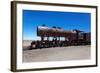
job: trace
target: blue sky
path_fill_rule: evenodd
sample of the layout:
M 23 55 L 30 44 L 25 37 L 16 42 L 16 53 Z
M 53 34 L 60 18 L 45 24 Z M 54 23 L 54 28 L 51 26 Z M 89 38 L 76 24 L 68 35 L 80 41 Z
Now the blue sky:
M 48 11 L 44 11 L 28 10 L 23 10 L 23 39 L 26 40 L 36 40 L 41 38 L 37 37 L 36 30 L 37 26 L 44 24 L 49 27 L 56 26 L 60 27 L 66 30 L 71 30 L 76 29 L 81 30 L 86 32 L 90 32 L 91 30 L 91 15 L 90 13 L 86 13 L 72 12 L 64 12 Z

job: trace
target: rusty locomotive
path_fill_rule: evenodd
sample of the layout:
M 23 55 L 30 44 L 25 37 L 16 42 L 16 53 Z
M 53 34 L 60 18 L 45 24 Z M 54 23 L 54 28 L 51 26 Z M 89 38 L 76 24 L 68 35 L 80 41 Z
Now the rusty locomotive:
M 73 46 L 80 45 L 90 45 L 91 43 L 91 33 L 90 32 L 86 33 L 86 32 L 75 29 L 73 30 L 65 30 L 60 27 L 56 27 L 54 26 L 51 28 L 50 28 L 46 26 L 38 26 L 37 29 L 37 36 L 41 37 L 41 38 L 40 42 L 39 40 L 35 41 L 32 41 L 31 44 L 30 49 L 34 49 L 38 48 L 42 49 L 42 48 L 57 47 L 61 47 L 70 46 L 75 45 Z M 49 38 L 53 37 L 52 38 L 52 39 Z M 63 41 L 62 39 L 63 37 Z

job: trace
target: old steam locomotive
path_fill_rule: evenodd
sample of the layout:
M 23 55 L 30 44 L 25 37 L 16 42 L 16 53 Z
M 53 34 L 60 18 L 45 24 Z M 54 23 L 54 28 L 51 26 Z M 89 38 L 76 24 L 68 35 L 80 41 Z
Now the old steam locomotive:
M 91 44 L 91 33 L 90 32 L 88 33 L 83 32 L 85 31 L 76 30 L 78 29 L 70 30 L 65 30 L 60 27 L 55 27 L 55 26 L 51 28 L 50 28 L 46 26 L 38 26 L 37 29 L 37 36 L 38 36 L 42 39 L 39 41 L 32 41 L 31 44 L 30 48 L 33 49 L 40 48 L 41 50 L 41 48 L 56 47 L 62 47 L 74 45 L 87 45 Z M 62 39 L 63 37 L 63 41 Z M 50 39 L 51 38 L 53 39 Z

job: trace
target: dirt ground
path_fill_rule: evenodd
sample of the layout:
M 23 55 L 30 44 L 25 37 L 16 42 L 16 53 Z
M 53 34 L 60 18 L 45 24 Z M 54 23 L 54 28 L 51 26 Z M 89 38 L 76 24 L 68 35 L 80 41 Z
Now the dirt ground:
M 62 47 L 48 48 L 39 49 L 27 50 L 23 50 L 23 62 L 39 62 L 54 61 L 60 61 L 73 60 L 77 60 L 90 59 L 91 55 L 91 49 L 90 45 L 86 45 L 88 46 L 76 46 Z

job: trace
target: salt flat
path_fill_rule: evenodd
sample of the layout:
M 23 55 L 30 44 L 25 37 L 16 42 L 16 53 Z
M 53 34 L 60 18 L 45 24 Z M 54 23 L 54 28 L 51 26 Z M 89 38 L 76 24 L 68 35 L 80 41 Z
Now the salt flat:
M 54 61 L 62 61 L 73 60 L 77 60 L 90 59 L 91 55 L 91 49 L 90 45 L 85 45 L 87 46 L 74 46 L 62 47 L 48 48 L 39 49 L 27 50 L 23 50 L 23 62 L 39 62 Z

